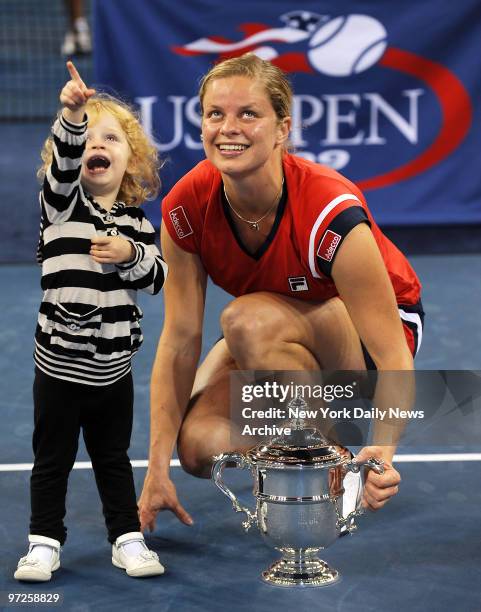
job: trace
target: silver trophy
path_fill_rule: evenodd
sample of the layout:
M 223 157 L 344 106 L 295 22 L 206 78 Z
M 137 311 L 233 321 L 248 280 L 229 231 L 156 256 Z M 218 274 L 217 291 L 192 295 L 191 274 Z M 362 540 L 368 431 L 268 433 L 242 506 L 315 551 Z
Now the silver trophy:
M 280 586 L 321 586 L 331 584 L 339 579 L 339 573 L 318 557 L 319 551 L 331 545 L 342 534 L 356 530 L 355 518 L 361 514 L 362 484 L 360 469 L 365 466 L 383 474 L 383 463 L 373 458 L 358 464 L 348 450 L 329 442 L 317 428 L 308 426 L 302 419 L 288 422 L 292 433 L 275 438 L 268 443 L 261 443 L 245 453 L 228 453 L 216 457 L 212 472 L 212 478 L 221 491 L 230 499 L 236 512 L 245 512 L 247 519 L 242 523 L 246 531 L 253 525 L 257 525 L 267 545 L 281 551 L 282 557 L 262 573 L 262 579 L 269 584 Z M 222 478 L 224 469 L 227 465 L 238 468 L 249 468 L 254 480 L 253 493 L 257 501 L 256 510 L 252 511 L 241 505 L 235 495 L 225 484 Z

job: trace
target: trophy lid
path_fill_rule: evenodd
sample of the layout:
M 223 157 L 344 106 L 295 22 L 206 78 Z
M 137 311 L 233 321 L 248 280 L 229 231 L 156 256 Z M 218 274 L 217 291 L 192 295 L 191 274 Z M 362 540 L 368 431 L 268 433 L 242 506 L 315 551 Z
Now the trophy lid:
M 316 465 L 320 468 L 322 464 L 336 464 L 348 459 L 350 455 L 349 451 L 327 439 L 319 429 L 300 418 L 295 418 L 282 423 L 283 430 L 290 430 L 290 433 L 284 433 L 273 438 L 269 441 L 260 443 L 246 453 L 250 460 L 254 463 L 262 462 L 269 463 Z M 289 408 L 307 408 L 306 402 L 301 398 L 297 397 L 288 404 Z

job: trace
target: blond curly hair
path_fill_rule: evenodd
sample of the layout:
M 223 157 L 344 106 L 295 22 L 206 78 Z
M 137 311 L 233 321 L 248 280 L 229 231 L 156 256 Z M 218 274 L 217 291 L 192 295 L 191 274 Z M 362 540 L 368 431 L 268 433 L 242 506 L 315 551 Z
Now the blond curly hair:
M 130 206 L 140 206 L 144 201 L 155 199 L 159 193 L 161 184 L 159 174 L 162 164 L 159 158 L 158 150 L 150 141 L 141 125 L 139 114 L 134 108 L 125 102 L 106 93 L 97 93 L 87 101 L 86 108 L 89 123 L 94 123 L 100 114 L 107 112 L 114 116 L 119 122 L 125 134 L 131 150 L 131 160 L 122 180 L 117 199 Z M 38 180 L 43 181 L 48 167 L 52 164 L 53 152 L 53 138 L 51 134 L 45 142 L 41 152 L 42 164 L 37 173 Z M 128 169 L 133 167 L 133 171 Z

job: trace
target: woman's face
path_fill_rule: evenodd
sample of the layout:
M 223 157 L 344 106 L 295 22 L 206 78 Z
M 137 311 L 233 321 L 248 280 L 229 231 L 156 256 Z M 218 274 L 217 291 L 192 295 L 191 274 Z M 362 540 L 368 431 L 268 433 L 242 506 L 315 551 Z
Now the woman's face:
M 289 136 L 290 118 L 279 121 L 263 85 L 260 81 L 242 76 L 233 76 L 212 80 L 207 87 L 203 102 L 202 134 L 204 147 L 207 158 L 224 174 L 240 177 L 251 174 L 277 160 L 283 145 Z

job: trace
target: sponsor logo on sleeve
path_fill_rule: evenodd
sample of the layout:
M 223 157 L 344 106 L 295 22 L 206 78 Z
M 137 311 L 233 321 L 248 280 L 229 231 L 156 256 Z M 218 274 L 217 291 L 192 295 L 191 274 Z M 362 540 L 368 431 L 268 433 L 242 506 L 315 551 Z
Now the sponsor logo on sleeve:
M 183 206 L 178 206 L 168 213 L 172 222 L 174 228 L 179 239 L 182 239 L 194 233 L 194 232 L 189 222 L 186 214 L 184 210 Z
M 309 289 L 306 277 L 302 276 L 300 277 L 289 277 L 288 280 L 290 287 L 291 291 L 295 292 L 304 291 L 308 291 Z
M 327 230 L 324 235 L 319 245 L 317 252 L 317 256 L 329 262 L 333 259 L 336 250 L 341 241 L 342 237 L 336 233 L 331 230 Z

